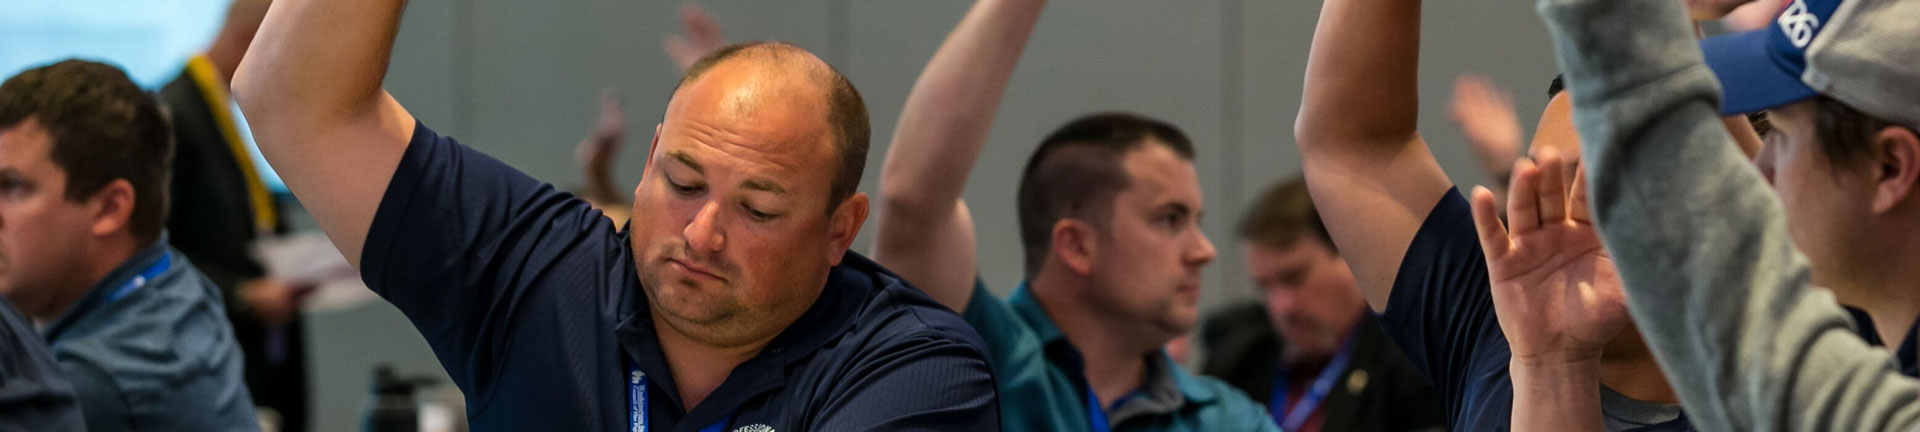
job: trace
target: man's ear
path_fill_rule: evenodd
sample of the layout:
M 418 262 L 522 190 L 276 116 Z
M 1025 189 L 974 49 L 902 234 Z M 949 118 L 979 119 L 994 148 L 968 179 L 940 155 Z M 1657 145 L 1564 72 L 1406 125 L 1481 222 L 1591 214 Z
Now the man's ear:
M 654 158 L 654 154 L 658 147 L 662 128 L 662 123 L 657 123 L 645 157 L 641 181 L 636 183 L 632 198 L 634 202 L 638 202 L 641 188 L 650 174 Z
M 832 265 L 839 265 L 846 252 L 854 241 L 869 213 L 869 198 L 865 193 L 857 192 L 843 201 L 834 209 L 829 222 L 829 237 L 827 253 L 828 262 Z
M 1920 179 L 1920 139 L 1913 130 L 1897 126 L 1888 126 L 1873 137 L 1871 144 L 1875 153 L 1876 172 L 1874 196 L 1872 209 L 1875 214 L 1884 214 L 1894 209 L 1910 199 L 1916 188 L 1915 182 Z
M 1087 222 L 1067 217 L 1056 222 L 1051 232 L 1050 243 L 1051 251 L 1069 270 L 1081 275 L 1091 275 L 1100 250 L 1098 236 L 1093 226 Z
M 88 200 L 91 220 L 90 231 L 93 236 L 107 236 L 130 228 L 132 214 L 137 197 L 136 192 L 130 183 L 124 179 L 115 179 L 95 193 Z

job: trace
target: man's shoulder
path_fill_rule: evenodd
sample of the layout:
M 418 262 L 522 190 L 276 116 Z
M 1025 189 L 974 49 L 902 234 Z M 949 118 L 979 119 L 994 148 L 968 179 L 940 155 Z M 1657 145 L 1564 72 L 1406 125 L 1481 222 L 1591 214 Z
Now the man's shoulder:
M 1478 241 L 1478 232 L 1472 221 L 1471 210 L 1465 198 L 1455 189 L 1447 192 L 1429 213 L 1409 245 L 1400 266 L 1393 279 L 1394 289 L 1389 299 L 1385 320 L 1390 326 L 1396 323 L 1394 318 L 1405 303 L 1450 302 L 1488 300 L 1484 255 Z
M 1408 259 L 1432 254 L 1437 250 L 1468 246 L 1478 249 L 1477 227 L 1473 224 L 1470 204 L 1456 187 L 1447 191 L 1426 215 L 1407 251 Z M 1402 270 L 1406 269 L 1407 265 L 1403 263 Z
M 869 273 L 877 289 L 861 314 L 859 326 L 871 328 L 880 337 L 875 340 L 891 344 L 909 344 L 933 342 L 950 342 L 964 344 L 984 355 L 985 339 L 957 313 L 934 300 L 909 283 L 881 267 L 875 266 L 855 268 Z
M 95 312 L 98 316 L 80 334 L 64 337 L 54 348 L 56 356 L 63 362 L 84 360 L 109 373 L 129 390 L 143 387 L 127 379 L 152 381 L 161 387 L 181 376 L 205 376 L 208 368 L 239 367 L 237 346 L 218 289 L 177 250 L 172 250 L 168 269 L 122 298 Z

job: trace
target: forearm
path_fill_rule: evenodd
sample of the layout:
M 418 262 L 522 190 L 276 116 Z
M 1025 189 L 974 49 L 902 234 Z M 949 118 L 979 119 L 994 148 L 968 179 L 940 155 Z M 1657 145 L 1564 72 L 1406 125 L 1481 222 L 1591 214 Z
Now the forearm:
M 935 213 L 949 211 L 952 202 L 960 198 L 968 175 L 987 139 L 997 108 L 1019 57 L 1046 2 L 1039 0 L 981 0 L 968 12 L 926 66 L 907 99 L 883 167 L 881 190 L 891 217 L 901 213 L 924 212 Z
M 1309 55 L 1301 107 L 1295 124 L 1297 139 L 1304 155 L 1325 146 L 1327 151 L 1364 150 L 1344 148 L 1358 143 L 1404 144 L 1415 136 L 1418 104 L 1417 77 L 1421 1 L 1416 0 L 1329 0 L 1323 5 Z
M 416 121 L 381 86 L 404 3 L 400 0 L 280 0 L 272 6 L 235 77 L 234 94 L 247 116 L 260 150 L 339 250 L 357 268 L 361 265 L 359 257 L 377 208 L 413 134 Z
M 1604 424 L 1599 393 L 1599 358 L 1581 361 L 1528 361 L 1517 359 L 1511 361 L 1509 370 L 1513 388 L 1512 420 L 1511 429 L 1518 431 L 1600 431 Z
M 399 0 L 278 0 L 267 14 L 234 80 L 234 96 L 248 116 L 249 124 L 257 131 L 265 132 L 357 117 L 368 114 L 384 99 L 381 86 L 405 1 Z M 262 140 L 263 152 L 271 152 L 272 141 Z
M 994 115 L 1016 64 L 1046 2 L 1039 0 L 981 0 L 966 14 L 928 64 L 908 98 L 883 168 L 881 182 L 881 207 L 874 257 L 934 298 L 955 310 L 966 309 L 972 282 L 977 275 L 973 227 L 965 205 L 960 201 L 968 175 L 990 133 Z
M 1912 381 L 1900 378 L 1885 353 L 1866 346 L 1850 329 L 1848 319 L 1826 293 L 1808 289 L 1807 265 L 1788 238 L 1783 211 L 1765 182 L 1734 145 L 1718 112 L 1718 84 L 1702 62 L 1680 3 L 1667 0 L 1541 0 L 1540 10 L 1547 19 L 1572 94 L 1590 181 L 1594 216 L 1625 285 L 1631 312 L 1686 408 L 1692 425 L 1702 430 L 1877 430 L 1912 427 L 1920 409 L 1911 403 L 1920 392 Z

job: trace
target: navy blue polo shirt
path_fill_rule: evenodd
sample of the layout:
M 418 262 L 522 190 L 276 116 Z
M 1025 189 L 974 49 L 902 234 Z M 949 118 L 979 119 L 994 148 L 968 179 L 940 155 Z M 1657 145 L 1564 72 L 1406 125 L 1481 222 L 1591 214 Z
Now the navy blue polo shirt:
M 1497 320 L 1490 292 L 1489 275 L 1467 200 L 1452 188 L 1436 204 L 1412 240 L 1397 274 L 1380 326 L 1401 348 L 1418 371 L 1426 376 L 1445 406 L 1453 431 L 1509 430 L 1513 393 L 1509 374 L 1510 348 Z M 1603 408 L 1608 430 L 1659 431 L 1692 430 L 1677 405 L 1632 401 L 1603 389 Z
M 880 266 L 851 251 L 832 271 L 817 302 L 757 355 L 738 366 L 706 400 L 690 411 L 684 406 L 658 344 L 626 231 L 617 229 L 588 204 L 418 124 L 372 222 L 362 256 L 363 277 L 373 290 L 398 307 L 422 334 L 466 399 L 471 426 L 477 431 L 563 430 L 568 431 L 615 431 L 629 428 L 628 365 L 646 373 L 647 423 L 651 431 L 694 431 L 727 419 L 722 430 L 823 431 L 862 430 L 997 430 L 999 423 L 995 390 L 980 338 L 960 318 Z
M 5 296 L 0 296 L 0 431 L 65 431 L 78 432 L 87 430 L 72 386 L 64 379 L 41 335 L 30 326 L 27 321 Z

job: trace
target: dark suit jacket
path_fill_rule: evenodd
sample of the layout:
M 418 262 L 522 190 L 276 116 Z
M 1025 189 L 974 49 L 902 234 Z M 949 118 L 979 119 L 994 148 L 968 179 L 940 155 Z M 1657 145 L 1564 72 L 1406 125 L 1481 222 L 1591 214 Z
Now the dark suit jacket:
M 1323 404 L 1324 416 L 1323 431 L 1382 431 L 1445 430 L 1445 414 L 1430 387 L 1393 343 L 1380 329 L 1372 314 L 1367 314 L 1357 325 L 1351 362 Z M 1282 340 L 1269 324 L 1264 307 L 1256 303 L 1231 306 L 1208 317 L 1203 325 L 1200 340 L 1205 356 L 1200 369 L 1203 374 L 1215 376 L 1240 389 L 1264 405 L 1268 404 L 1280 360 Z
M 235 155 L 211 110 L 227 107 L 210 107 L 199 85 L 184 71 L 160 91 L 161 101 L 167 105 L 173 121 L 176 145 L 171 188 L 171 206 L 166 225 L 174 247 L 187 255 L 196 266 L 221 288 L 228 313 L 245 358 L 247 384 L 256 404 L 275 408 L 284 416 L 288 431 L 296 432 L 305 430 L 307 403 L 307 385 L 303 330 L 299 317 L 282 332 L 286 359 L 276 365 L 266 361 L 270 330 L 253 318 L 236 291 L 244 281 L 265 275 L 264 268 L 249 255 L 249 246 L 256 236 L 245 176 L 235 157 L 246 158 L 251 155 Z M 284 223 L 276 221 L 275 231 L 283 231 Z

